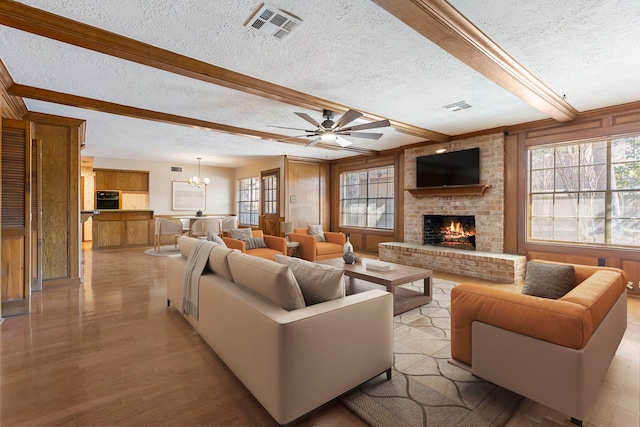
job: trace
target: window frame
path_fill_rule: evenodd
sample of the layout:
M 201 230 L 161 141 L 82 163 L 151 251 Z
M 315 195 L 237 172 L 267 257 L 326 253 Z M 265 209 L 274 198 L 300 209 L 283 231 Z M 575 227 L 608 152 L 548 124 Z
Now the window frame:
M 255 227 L 259 226 L 260 192 L 261 189 L 259 176 L 242 178 L 237 180 L 237 215 L 239 225 L 242 225 Z M 246 205 L 248 209 L 244 209 Z
M 395 227 L 396 181 L 396 164 L 385 164 L 370 167 L 344 170 L 339 173 L 338 191 L 339 213 L 339 227 L 344 228 L 358 228 L 370 230 L 394 231 Z M 366 185 L 361 179 L 351 184 L 346 185 L 345 180 L 347 176 L 352 176 L 366 174 Z M 376 182 L 371 179 L 371 174 L 382 170 L 386 171 L 385 180 Z M 363 189 L 367 192 L 364 196 L 358 191 L 352 197 L 345 197 L 347 193 L 347 187 Z M 347 201 L 351 201 L 350 206 L 365 205 L 361 212 L 346 212 Z M 380 196 L 380 184 L 384 184 L 385 190 L 383 196 Z M 384 205 L 378 205 L 379 200 L 384 200 Z M 372 215 L 378 216 L 373 224 Z M 358 221 L 345 221 L 349 217 Z M 378 226 L 382 220 L 384 226 Z M 371 206 L 375 202 L 375 209 Z M 373 190 L 375 184 L 375 195 Z

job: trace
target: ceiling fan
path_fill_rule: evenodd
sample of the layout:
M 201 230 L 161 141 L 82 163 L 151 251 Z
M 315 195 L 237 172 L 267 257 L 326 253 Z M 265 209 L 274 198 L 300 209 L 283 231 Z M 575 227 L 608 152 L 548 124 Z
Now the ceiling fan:
M 306 137 L 310 138 L 314 138 L 310 143 L 306 145 L 307 147 L 316 145 L 319 141 L 328 142 L 335 142 L 343 147 L 349 146 L 353 143 L 341 136 L 347 136 L 370 139 L 379 139 L 383 134 L 379 133 L 357 132 L 353 132 L 362 130 L 390 126 L 390 122 L 386 119 L 369 123 L 347 127 L 347 125 L 362 116 L 363 114 L 357 111 L 350 109 L 345 113 L 335 122 L 333 120 L 334 116 L 334 112 L 324 109 L 323 112 L 324 121 L 319 123 L 306 113 L 295 112 L 295 114 L 316 127 L 316 129 L 310 130 L 300 128 L 296 128 L 277 126 L 273 127 L 303 131 L 307 133 L 292 138 Z

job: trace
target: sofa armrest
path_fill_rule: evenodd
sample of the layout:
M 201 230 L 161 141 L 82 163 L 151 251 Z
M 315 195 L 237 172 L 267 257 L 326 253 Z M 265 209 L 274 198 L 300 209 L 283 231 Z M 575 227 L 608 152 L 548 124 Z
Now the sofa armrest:
M 243 253 L 246 253 L 246 243 L 238 239 L 234 239 L 229 237 L 224 237 L 223 235 L 222 239 L 225 243 L 228 248 L 231 249 L 235 249 L 239 250 Z
M 340 232 L 326 232 L 324 233 L 325 237 L 325 240 L 330 243 L 333 243 L 338 244 L 343 246 L 346 242 L 346 236 L 344 233 Z
M 288 235 L 291 241 L 299 242 L 299 254 L 300 258 L 313 262 L 317 260 L 317 256 L 316 237 L 306 234 L 290 233 Z
M 594 327 L 589 310 L 581 305 L 565 301 L 536 297 L 480 285 L 462 284 L 452 288 L 451 299 L 451 352 L 452 358 L 472 366 L 471 346 L 472 342 L 472 323 L 477 321 L 570 348 L 579 349 L 585 346 L 593 333 Z
M 348 391 L 391 367 L 393 360 L 393 300 L 391 294 L 380 290 L 369 291 L 291 311 L 287 311 L 244 291 L 238 286 L 230 283 L 215 287 L 201 286 L 200 300 L 211 301 L 214 309 L 201 312 L 200 323 L 206 322 L 209 330 L 200 333 L 215 351 L 279 424 L 286 424 Z M 233 333 L 229 333 L 229 325 L 233 325 Z
M 288 254 L 287 253 L 287 240 L 281 237 L 268 235 L 263 236 L 265 244 L 268 248 L 279 251 L 284 255 Z

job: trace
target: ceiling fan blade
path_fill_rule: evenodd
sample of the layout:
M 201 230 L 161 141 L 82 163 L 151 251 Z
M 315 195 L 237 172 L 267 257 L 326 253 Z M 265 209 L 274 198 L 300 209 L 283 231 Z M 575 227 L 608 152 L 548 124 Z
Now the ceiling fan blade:
M 293 114 L 295 114 L 313 125 L 316 127 L 321 128 L 320 123 L 319 123 L 314 119 L 312 117 L 305 113 L 296 112 Z
M 341 130 L 352 131 L 370 129 L 374 128 L 385 127 L 390 126 L 390 123 L 388 119 L 384 119 L 384 120 L 358 125 L 343 129 Z
M 350 109 L 345 113 L 343 114 L 333 127 L 333 129 L 340 129 L 340 128 L 357 119 L 363 115 L 360 112 Z
M 338 135 L 335 142 L 341 146 L 342 147 L 346 147 L 352 144 L 352 142 L 346 139 L 339 136 Z
M 383 136 L 384 135 L 380 133 L 376 133 L 354 132 L 348 132 L 340 131 L 339 134 L 342 135 L 347 135 L 353 137 L 369 139 L 376 139 L 376 140 Z
M 315 131 L 313 130 L 309 130 L 301 128 L 286 127 L 273 125 L 269 125 L 268 127 L 272 127 L 276 128 L 293 130 L 297 130 L 311 133 Z
M 299 138 L 312 137 L 316 136 L 314 135 L 302 134 L 304 135 L 299 135 L 287 137 L 279 138 L 278 141 L 282 141 L 291 140 Z
M 317 137 L 304 147 L 311 147 L 316 145 L 321 139 L 320 137 Z

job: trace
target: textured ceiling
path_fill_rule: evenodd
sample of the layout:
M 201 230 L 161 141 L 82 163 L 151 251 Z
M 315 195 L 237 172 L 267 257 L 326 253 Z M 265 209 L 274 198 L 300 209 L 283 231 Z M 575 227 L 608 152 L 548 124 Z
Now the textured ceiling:
M 21 3 L 237 72 L 394 120 L 453 136 L 480 130 L 543 119 L 548 116 L 484 77 L 369 0 L 275 0 L 269 4 L 299 16 L 304 23 L 283 41 L 254 32 L 243 25 L 263 2 L 248 0 L 59 0 L 28 0 Z M 640 67 L 640 3 L 636 0 L 573 0 L 559 1 L 451 0 L 450 4 L 558 94 L 580 111 L 640 100 L 637 71 Z M 156 69 L 0 25 L 0 55 L 15 83 L 109 102 L 255 130 L 294 136 L 301 132 L 276 129 L 272 125 L 301 128 L 310 127 L 292 112 L 304 112 L 321 121 L 321 113 Z M 332 160 L 358 154 L 354 152 L 313 148 L 131 118 L 33 100 L 24 99 L 30 111 L 87 119 L 86 156 L 194 162 L 202 156 L 203 164 L 236 167 L 262 157 L 282 154 Z M 350 138 L 356 147 L 381 150 L 419 142 L 425 139 L 383 127 L 380 141 Z M 453 113 L 442 106 L 464 100 L 473 107 Z

